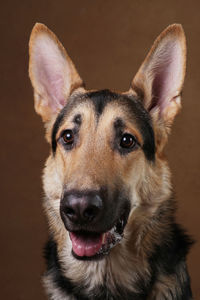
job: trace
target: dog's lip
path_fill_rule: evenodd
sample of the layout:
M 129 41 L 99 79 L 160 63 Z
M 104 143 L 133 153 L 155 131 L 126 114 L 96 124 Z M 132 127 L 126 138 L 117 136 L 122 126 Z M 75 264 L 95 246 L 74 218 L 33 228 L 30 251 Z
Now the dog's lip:
M 110 252 L 111 249 L 115 246 L 122 240 L 124 228 L 126 224 L 126 218 L 122 215 L 110 230 L 102 233 L 89 231 L 74 231 L 68 232 L 72 243 L 72 252 L 76 258 L 81 259 L 88 259 L 102 257 Z

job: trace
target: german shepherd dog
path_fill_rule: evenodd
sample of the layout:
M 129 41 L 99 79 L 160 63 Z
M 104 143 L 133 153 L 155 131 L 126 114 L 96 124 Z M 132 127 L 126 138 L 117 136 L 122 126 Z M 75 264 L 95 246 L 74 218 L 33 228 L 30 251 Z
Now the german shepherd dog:
M 55 300 L 74 299 L 128 299 L 185 300 L 192 299 L 189 277 L 186 264 L 186 256 L 192 241 L 175 221 L 175 205 L 169 168 L 164 154 L 164 150 L 173 120 L 181 106 L 181 92 L 185 75 L 186 55 L 186 45 L 184 32 L 181 25 L 175 24 L 168 27 L 159 35 L 131 83 L 129 90 L 122 93 L 106 90 L 86 90 L 83 82 L 70 58 L 56 36 L 44 24 L 35 24 L 30 39 L 30 59 L 29 74 L 34 89 L 35 109 L 45 123 L 47 140 L 51 146 L 50 155 L 47 159 L 43 175 L 43 182 L 45 194 L 44 209 L 48 219 L 50 235 L 45 251 L 47 270 L 44 276 L 44 283 L 49 299 Z

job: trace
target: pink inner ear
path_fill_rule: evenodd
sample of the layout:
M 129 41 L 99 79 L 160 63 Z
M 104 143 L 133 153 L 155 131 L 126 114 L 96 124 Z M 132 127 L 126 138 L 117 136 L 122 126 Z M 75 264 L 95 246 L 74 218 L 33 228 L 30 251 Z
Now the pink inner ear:
M 152 104 L 150 108 L 151 109 L 158 105 L 161 113 L 163 112 L 168 105 L 170 105 L 170 102 L 178 93 L 182 83 L 183 73 L 183 58 L 181 46 L 179 42 L 173 41 L 169 41 L 160 49 L 158 49 L 154 59 L 153 76 L 154 77 L 152 91 L 153 99 Z
M 44 105 L 50 106 L 51 110 L 55 111 L 60 110 L 64 106 L 65 102 L 65 96 L 64 91 L 68 90 L 70 86 L 70 78 L 69 67 L 66 59 L 64 55 L 59 48 L 56 42 L 47 35 L 43 34 L 36 38 L 34 47 L 33 68 L 34 75 L 38 89 L 40 93 L 44 99 Z

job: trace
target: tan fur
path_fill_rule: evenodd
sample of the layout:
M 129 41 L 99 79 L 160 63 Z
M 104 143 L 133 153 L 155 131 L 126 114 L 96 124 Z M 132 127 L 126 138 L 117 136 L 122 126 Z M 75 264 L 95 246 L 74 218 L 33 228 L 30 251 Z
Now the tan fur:
M 46 291 L 48 291 L 49 300 L 55 300 L 53 299 L 60 300 L 76 300 L 75 298 L 70 295 L 71 296 L 66 296 L 64 292 L 53 283 L 53 279 L 51 275 L 52 274 L 45 274 L 45 277 L 43 281 L 44 287 Z

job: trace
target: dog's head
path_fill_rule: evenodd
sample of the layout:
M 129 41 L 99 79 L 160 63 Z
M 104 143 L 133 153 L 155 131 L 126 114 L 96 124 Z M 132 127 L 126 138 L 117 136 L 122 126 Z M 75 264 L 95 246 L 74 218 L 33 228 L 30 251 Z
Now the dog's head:
M 69 232 L 73 255 L 79 259 L 93 259 L 102 257 L 122 239 L 125 227 L 128 235 L 139 211 L 144 215 L 155 208 L 162 200 L 169 196 L 170 191 L 169 174 L 166 163 L 163 158 L 163 148 L 166 143 L 171 124 L 180 107 L 180 98 L 185 72 L 185 37 L 181 26 L 176 24 L 168 27 L 157 39 L 142 65 L 134 78 L 128 91 L 123 93 L 112 92 L 108 90 L 94 91 L 87 91 L 74 65 L 61 44 L 56 37 L 48 28 L 41 24 L 36 24 L 32 32 L 30 42 L 30 63 L 29 72 L 34 91 L 36 112 L 41 115 L 46 127 L 46 137 L 51 146 L 51 153 L 47 161 L 44 173 L 44 187 L 46 194 L 46 200 L 45 205 L 52 231 L 61 244 L 65 240 L 64 236 Z

